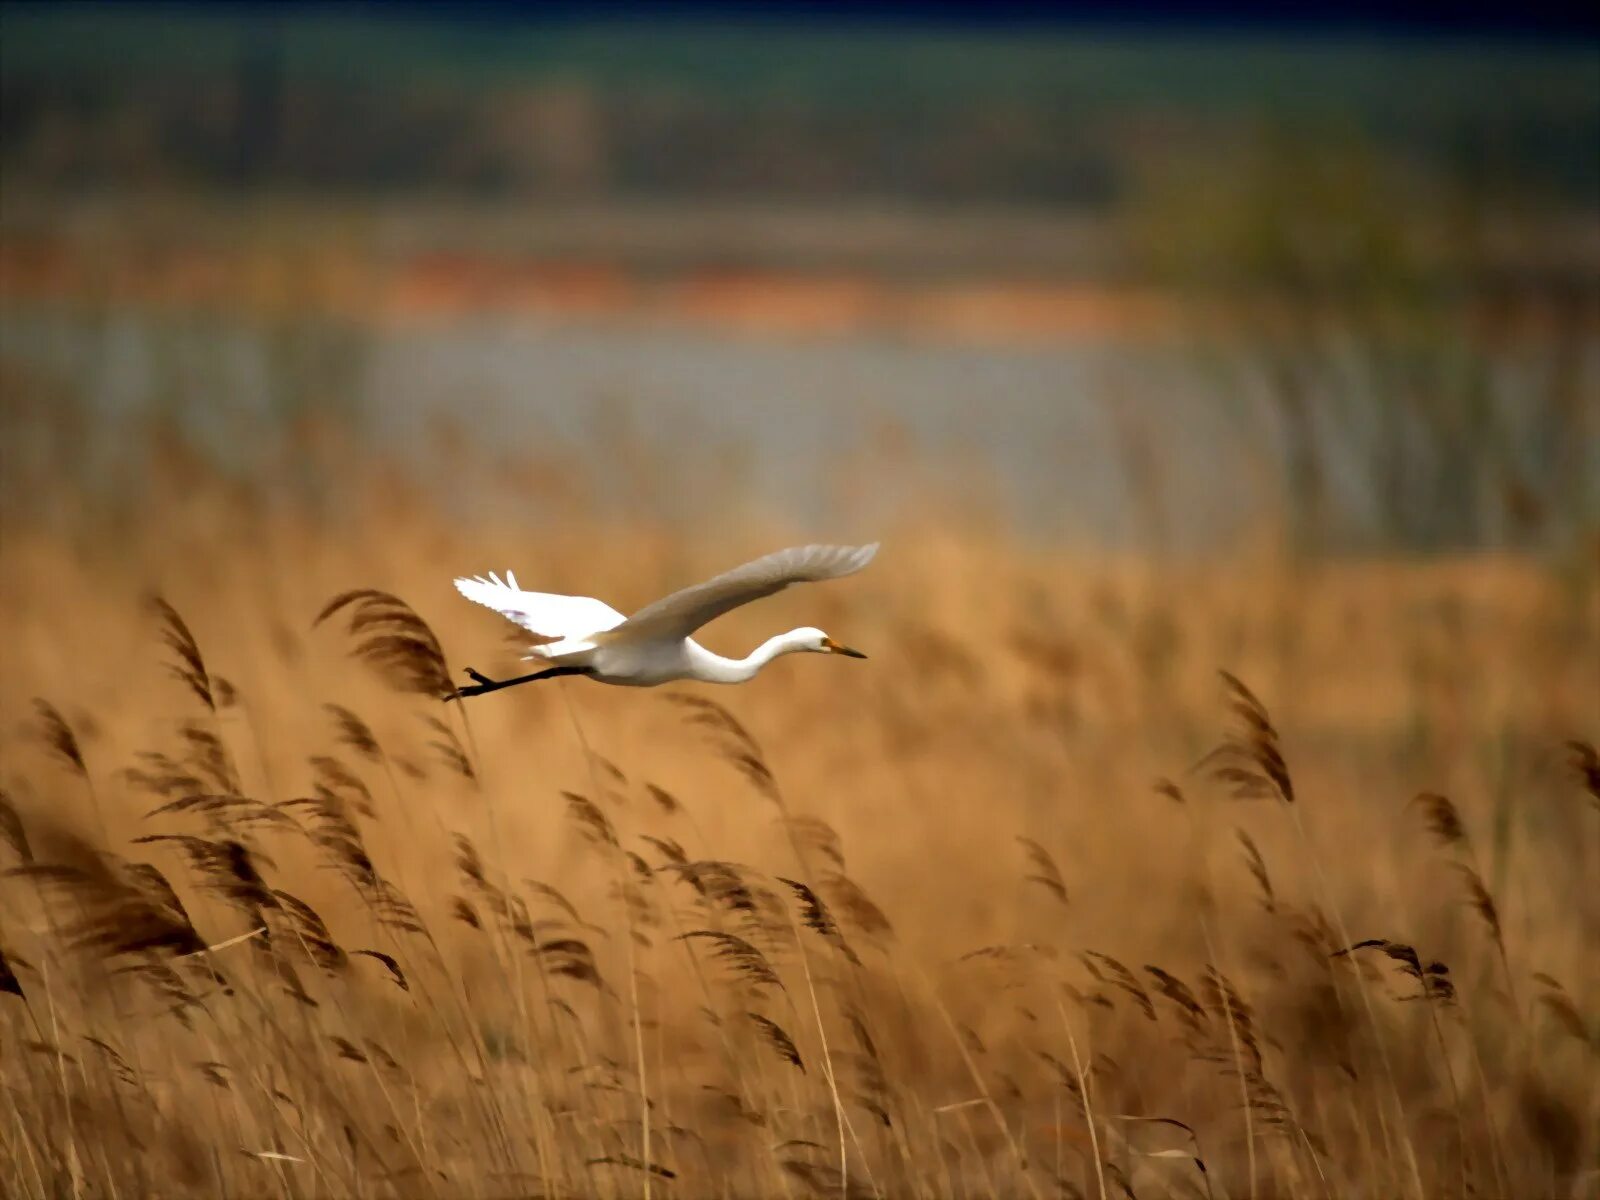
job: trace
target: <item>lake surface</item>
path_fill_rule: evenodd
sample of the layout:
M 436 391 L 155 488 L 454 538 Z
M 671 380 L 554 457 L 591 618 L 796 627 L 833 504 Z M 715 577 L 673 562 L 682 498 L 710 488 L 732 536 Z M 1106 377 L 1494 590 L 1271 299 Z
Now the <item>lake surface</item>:
M 490 501 L 442 450 L 441 417 L 479 448 L 508 465 L 559 458 L 600 482 L 599 495 L 638 496 L 626 484 L 641 455 L 617 455 L 610 435 L 622 428 L 666 478 L 731 472 L 743 500 L 826 536 L 853 534 L 852 525 L 929 494 L 949 507 L 992 502 L 1033 533 L 1115 546 L 1131 544 L 1149 531 L 1149 512 L 1132 477 L 1158 481 L 1163 536 L 1174 546 L 1204 546 L 1237 527 L 1262 505 L 1261 411 L 1248 412 L 1207 384 L 1194 363 L 1170 347 L 1086 340 L 1041 347 L 961 346 L 878 336 L 782 342 L 671 328 L 488 317 L 357 331 L 306 324 L 273 330 L 220 316 L 175 318 L 119 309 L 97 319 L 51 311 L 10 312 L 0 324 L 0 354 L 61 380 L 114 430 L 119 420 L 163 410 L 174 414 L 195 439 L 242 469 L 289 413 L 328 405 L 360 416 L 365 438 L 410 459 L 416 472 L 464 506 Z M 1256 450 L 1243 450 L 1242 420 L 1251 422 Z

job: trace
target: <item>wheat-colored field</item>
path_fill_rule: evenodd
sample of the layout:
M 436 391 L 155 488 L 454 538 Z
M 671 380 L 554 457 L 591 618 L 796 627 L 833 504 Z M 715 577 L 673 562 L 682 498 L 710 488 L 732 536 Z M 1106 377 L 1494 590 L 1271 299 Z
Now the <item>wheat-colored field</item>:
M 453 705 L 426 693 L 443 676 L 509 665 L 512 627 L 454 595 L 451 575 L 515 567 L 525 586 L 601 595 L 624 609 L 791 540 L 778 523 L 737 516 L 700 538 L 653 519 L 604 523 L 551 496 L 549 528 L 465 522 L 392 475 L 350 488 L 358 502 L 321 515 L 166 462 L 162 485 L 125 510 L 17 506 L 1 528 L 0 788 L 0 1190 L 11 1196 L 804 1197 L 1587 1197 L 1600 1191 L 1600 760 L 1600 564 L 1510 560 L 1296 564 L 1242 551 L 1199 565 L 1084 557 L 945 517 L 841 534 L 883 537 L 881 558 L 860 577 L 787 592 L 711 627 L 706 642 L 739 654 L 773 630 L 817 623 L 871 661 L 788 658 L 740 689 L 681 684 L 644 692 L 561 679 Z

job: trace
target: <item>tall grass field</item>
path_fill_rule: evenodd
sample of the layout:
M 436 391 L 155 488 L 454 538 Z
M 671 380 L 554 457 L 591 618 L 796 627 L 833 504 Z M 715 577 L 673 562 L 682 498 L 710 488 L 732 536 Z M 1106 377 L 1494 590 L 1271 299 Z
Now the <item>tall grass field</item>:
M 841 534 L 883 538 L 881 557 L 857 578 L 784 592 L 705 631 L 711 647 L 739 654 L 776 629 L 815 623 L 871 660 L 785 659 L 747 686 L 623 689 L 565 678 L 457 704 L 441 699 L 469 664 L 493 674 L 515 662 L 514 629 L 453 593 L 451 576 L 514 567 L 527 587 L 599 596 L 625 610 L 800 537 L 778 521 L 732 512 L 709 538 L 646 514 L 604 521 L 573 501 L 545 528 L 463 519 L 395 470 L 364 474 L 335 511 L 285 501 L 170 452 L 138 505 L 12 505 L 0 527 L 0 1192 L 13 1197 L 917 1197 L 1250 1198 L 1592 1197 L 1600 1193 L 1600 571 L 1592 548 L 1541 562 L 1509 555 L 1293 561 L 1243 548 L 1194 564 L 1050 549 L 952 512 Z

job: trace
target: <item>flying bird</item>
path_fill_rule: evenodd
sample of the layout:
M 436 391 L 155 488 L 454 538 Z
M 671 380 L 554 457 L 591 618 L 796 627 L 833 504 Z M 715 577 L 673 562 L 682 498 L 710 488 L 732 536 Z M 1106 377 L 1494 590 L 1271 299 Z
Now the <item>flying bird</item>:
M 863 569 L 876 555 L 878 543 L 857 547 L 814 545 L 785 549 L 747 563 L 708 581 L 677 591 L 627 617 L 599 599 L 520 590 L 514 574 L 456 578 L 455 587 L 468 599 L 493 609 L 540 639 L 525 660 L 549 664 L 538 672 L 496 681 L 468 667 L 474 686 L 459 689 L 459 697 L 470 697 L 524 683 L 561 675 L 585 675 L 604 683 L 629 686 L 652 686 L 683 679 L 732 684 L 748 681 L 777 656 L 796 652 L 820 652 L 865 659 L 865 655 L 838 642 L 815 627 L 802 627 L 772 637 L 740 660 L 711 653 L 689 635 L 735 608 L 780 591 L 792 583 L 820 581 L 850 575 Z

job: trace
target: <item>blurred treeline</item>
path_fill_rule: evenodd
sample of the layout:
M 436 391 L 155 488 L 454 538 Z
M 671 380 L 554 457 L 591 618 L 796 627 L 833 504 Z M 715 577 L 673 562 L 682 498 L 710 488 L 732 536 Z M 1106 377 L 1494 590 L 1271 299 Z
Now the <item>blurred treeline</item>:
M 315 189 L 437 189 L 495 194 L 861 198 L 1107 205 L 1130 194 L 1141 159 L 1176 147 L 1222 149 L 1263 122 L 1371 136 L 1418 173 L 1506 180 L 1563 207 L 1593 206 L 1600 197 L 1600 104 L 1593 44 L 1253 32 L 1194 26 L 1014 30 L 791 18 L 707 21 L 537 20 L 538 8 L 276 10 L 269 6 L 6 6 L 3 46 L 3 156 L 9 177 L 70 184 L 268 184 Z
M 1519 176 L 1432 177 L 1385 153 L 1371 137 L 1294 138 L 1276 130 L 1220 163 L 1202 151 L 1174 161 L 1132 207 L 1136 242 L 1149 269 L 1189 297 L 1197 328 L 1196 374 L 1238 418 L 1240 433 L 1272 462 L 1289 540 L 1299 550 L 1357 549 L 1431 552 L 1477 548 L 1570 547 L 1592 537 L 1600 519 L 1600 273 L 1594 219 L 1530 201 Z

